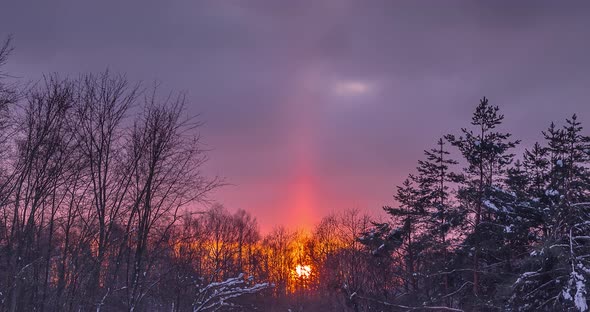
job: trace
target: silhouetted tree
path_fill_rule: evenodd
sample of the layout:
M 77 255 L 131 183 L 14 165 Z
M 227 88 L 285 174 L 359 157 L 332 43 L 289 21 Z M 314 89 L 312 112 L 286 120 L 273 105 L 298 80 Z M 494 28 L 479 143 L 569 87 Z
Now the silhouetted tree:
M 508 152 L 517 145 L 519 141 L 510 141 L 511 134 L 498 132 L 494 129 L 502 123 L 504 116 L 499 113 L 499 108 L 489 104 L 488 100 L 484 97 L 476 108 L 472 118 L 473 130 L 461 128 L 461 136 L 448 135 L 447 139 L 458 148 L 466 162 L 461 185 L 458 191 L 458 198 L 464 210 L 471 212 L 472 229 L 466 242 L 465 248 L 471 249 L 473 264 L 472 268 L 473 274 L 473 293 L 476 299 L 483 295 L 481 291 L 481 267 L 482 256 L 487 257 L 485 253 L 493 247 L 486 244 L 483 240 L 487 240 L 494 245 L 494 241 L 497 241 L 497 229 L 494 224 L 497 211 L 493 205 L 485 205 L 490 201 L 486 199 L 495 189 L 503 179 L 507 165 L 511 164 L 514 154 Z M 483 261 L 494 261 L 489 257 Z

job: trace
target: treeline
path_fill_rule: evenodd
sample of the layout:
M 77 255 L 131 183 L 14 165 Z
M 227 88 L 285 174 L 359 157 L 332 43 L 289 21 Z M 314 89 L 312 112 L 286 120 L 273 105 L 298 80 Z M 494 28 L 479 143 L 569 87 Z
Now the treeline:
M 172 277 L 173 263 L 172 235 L 186 205 L 205 200 L 208 192 L 220 184 L 216 178 L 208 179 L 199 171 L 206 158 L 197 132 L 199 124 L 184 115 L 185 98 L 180 94 L 159 95 L 156 90 L 129 83 L 124 77 L 106 72 L 98 75 L 89 74 L 73 79 L 51 75 L 31 87 L 23 88 L 2 80 L 0 87 L 0 266 L 0 311 L 86 311 L 149 310 L 148 305 L 158 306 L 172 301 L 163 298 L 161 282 Z M 8 41 L 0 51 L 0 62 L 4 63 L 10 50 Z M 234 287 L 248 290 L 249 286 L 233 282 Z M 205 301 L 191 305 L 197 307 Z
M 312 233 L 307 252 L 318 275 L 315 288 L 322 297 L 320 310 L 363 311 L 588 311 L 588 290 L 590 274 L 590 136 L 586 135 L 576 114 L 559 125 L 552 123 L 542 132 L 543 140 L 521 148 L 522 154 L 516 154 L 520 141 L 513 139 L 511 134 L 502 130 L 503 114 L 484 97 L 476 107 L 470 123 L 456 134 L 450 134 L 438 139 L 434 147 L 425 151 L 415 170 L 397 189 L 394 195 L 396 205 L 383 207 L 390 220 L 378 223 L 366 217 L 351 223 L 342 218 L 352 212 L 346 211 L 339 216 L 325 218 Z M 349 227 L 344 224 L 355 224 L 351 241 L 346 239 L 341 230 Z M 313 298 L 308 296 L 307 307 L 314 306 Z M 323 246 L 320 252 L 313 248 Z
M 204 210 L 197 203 L 209 204 L 209 192 L 224 183 L 218 179 L 205 177 L 200 170 L 207 159 L 199 137 L 199 122 L 186 116 L 183 94 L 160 94 L 157 89 L 131 83 L 124 76 L 104 72 L 99 74 L 86 74 L 73 78 L 50 75 L 32 85 L 17 85 L 2 75 L 0 85 L 0 311 L 195 311 L 238 310 L 295 311 L 303 309 L 340 310 L 353 306 L 348 298 L 351 289 L 372 285 L 376 291 L 388 277 L 366 265 L 376 260 L 356 238 L 371 227 L 370 219 L 354 210 L 326 218 L 312 233 L 290 231 L 280 227 L 263 236 L 259 231 L 255 218 L 243 210 L 231 212 L 216 204 Z M 0 65 L 4 64 L 10 50 L 8 41 L 0 51 Z
M 179 299 L 174 305 L 189 307 L 194 293 L 194 280 L 219 281 L 244 273 L 248 279 L 269 283 L 269 287 L 258 295 L 233 301 L 240 306 L 236 310 L 293 311 L 345 311 L 350 309 L 375 306 L 356 302 L 349 298 L 357 288 L 373 292 L 384 292 L 395 275 L 386 273 L 378 265 L 383 261 L 375 256 L 357 238 L 372 227 L 371 219 L 357 210 L 345 210 L 334 215 L 327 216 L 311 231 L 291 231 L 278 226 L 264 236 L 259 233 L 255 219 L 241 209 L 233 214 L 217 204 L 203 213 L 185 217 L 173 235 L 174 261 L 177 266 L 174 279 L 162 287 L 169 290 L 173 298 Z M 185 283 L 178 283 L 176 276 L 180 277 Z
M 186 116 L 183 94 L 160 94 L 157 89 L 130 83 L 125 77 L 107 72 L 96 75 L 88 74 L 72 79 L 51 75 L 31 86 L 18 86 L 0 75 L 0 311 L 212 311 L 217 310 L 270 311 L 588 311 L 588 280 L 590 273 L 590 142 L 575 114 L 561 125 L 551 124 L 543 133 L 544 141 L 525 146 L 523 155 L 516 155 L 517 140 L 501 129 L 504 116 L 484 97 L 476 107 L 471 122 L 457 134 L 440 137 L 394 194 L 396 205 L 383 207 L 390 219 L 382 223 L 356 210 L 344 210 L 326 217 L 311 231 L 290 231 L 280 227 L 262 236 L 253 215 L 241 210 L 233 212 L 215 204 L 206 209 L 195 209 L 198 203 L 210 203 L 209 192 L 223 184 L 218 178 L 205 176 L 200 169 L 207 159 L 199 137 L 199 122 Z M 4 64 L 10 50 L 8 42 L 0 48 L 0 66 Z
M 397 190 L 395 197 L 398 207 L 385 207 L 385 211 L 392 217 L 390 223 L 378 224 L 360 239 L 378 255 L 391 261 L 400 268 L 389 301 L 386 295 L 361 293 L 374 299 L 397 305 L 426 309 L 477 311 L 587 311 L 590 270 L 590 138 L 582 132 L 583 127 L 575 114 L 560 126 L 553 123 L 543 133 L 544 141 L 530 145 L 519 158 L 513 151 L 520 142 L 512 139 L 510 134 L 500 130 L 504 116 L 484 97 L 476 108 L 469 126 L 461 129 L 460 135 L 448 135 L 438 140 L 434 148 L 426 151 L 416 170 Z

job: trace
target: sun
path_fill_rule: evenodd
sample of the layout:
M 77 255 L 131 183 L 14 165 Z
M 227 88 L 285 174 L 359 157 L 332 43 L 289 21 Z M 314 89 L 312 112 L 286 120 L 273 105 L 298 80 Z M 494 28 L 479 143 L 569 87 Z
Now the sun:
M 311 273 L 311 267 L 308 265 L 297 265 L 295 269 L 295 271 L 298 277 L 301 278 L 309 278 L 309 277 Z

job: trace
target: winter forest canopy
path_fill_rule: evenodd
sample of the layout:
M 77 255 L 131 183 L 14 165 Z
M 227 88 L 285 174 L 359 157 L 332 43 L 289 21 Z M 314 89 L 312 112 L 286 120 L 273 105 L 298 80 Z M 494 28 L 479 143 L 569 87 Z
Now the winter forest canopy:
M 577 116 L 548 123 L 541 142 L 519 142 L 503 126 L 504 114 L 485 97 L 473 105 L 473 115 L 454 133 L 437 138 L 393 195 L 396 205 L 384 207 L 385 222 L 355 209 L 342 209 L 326 217 L 310 231 L 292 231 L 280 226 L 262 236 L 254 215 L 244 210 L 232 211 L 212 202 L 211 191 L 224 185 L 225 181 L 201 172 L 208 155 L 199 135 L 201 120 L 186 117 L 186 97 L 130 81 L 124 76 L 108 71 L 71 77 L 52 74 L 31 85 L 14 84 L 7 74 L 0 81 L 0 311 L 484 311 L 588 311 L 590 267 L 590 139 Z M 8 62 L 11 48 L 9 40 L 0 48 L 0 66 Z M 195 204 L 204 204 L 205 209 L 194 209 Z

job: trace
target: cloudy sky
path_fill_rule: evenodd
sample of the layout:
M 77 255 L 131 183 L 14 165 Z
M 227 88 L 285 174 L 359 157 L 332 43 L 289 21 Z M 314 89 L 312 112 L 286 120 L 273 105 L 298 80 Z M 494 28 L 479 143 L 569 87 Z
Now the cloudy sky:
M 214 199 L 230 209 L 244 208 L 254 214 L 265 231 L 276 225 L 310 226 L 325 214 L 347 208 L 359 208 L 375 214 L 392 201 L 393 188 L 412 170 L 423 149 L 430 148 L 439 136 L 468 125 L 473 108 L 484 95 L 506 114 L 505 127 L 526 142 L 540 139 L 540 132 L 551 120 L 560 121 L 576 111 L 583 122 L 590 122 L 590 101 L 586 100 L 590 84 L 590 1 L 396 1 L 386 0 L 230 1 L 120 1 L 4 0 L 0 6 L 0 36 L 13 35 L 15 51 L 4 70 L 21 80 L 36 80 L 44 73 L 58 72 L 66 76 L 107 69 L 126 74 L 131 80 L 160 81 L 166 90 L 187 90 L 191 111 L 207 123 L 201 130 L 208 147 L 212 149 L 206 172 L 225 177 L 232 185 L 215 192 Z

